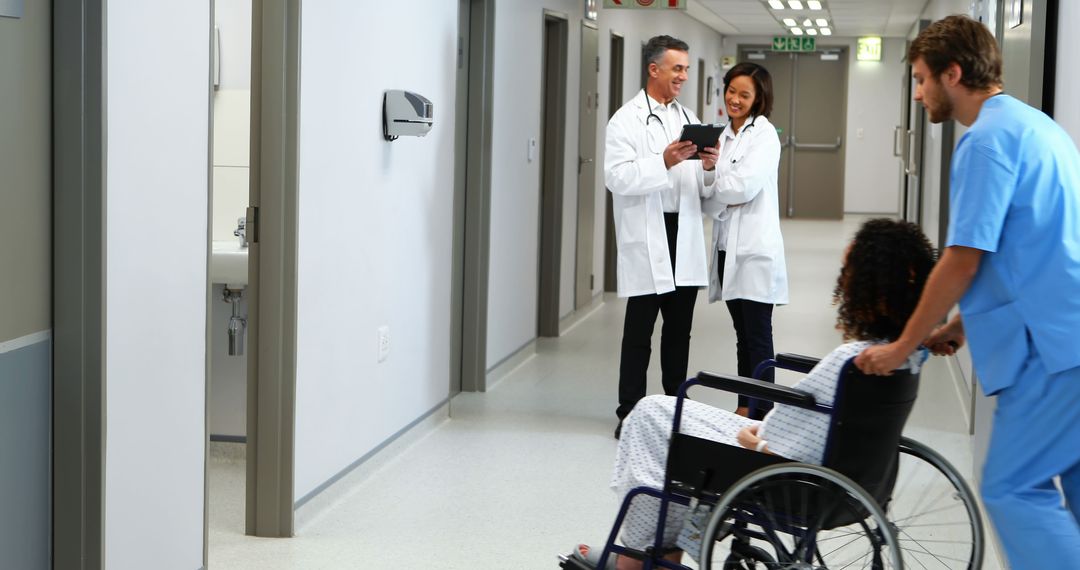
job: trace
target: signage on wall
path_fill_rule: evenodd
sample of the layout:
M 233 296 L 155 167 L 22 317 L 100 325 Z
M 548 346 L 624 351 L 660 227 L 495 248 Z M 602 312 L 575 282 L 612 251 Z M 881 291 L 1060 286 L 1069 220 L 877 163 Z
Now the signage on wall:
M 777 52 L 812 52 L 816 51 L 816 42 L 814 37 L 808 36 L 780 36 L 772 38 L 772 51 Z
M 857 39 L 857 46 L 856 59 L 859 61 L 881 61 L 882 57 L 882 39 L 879 37 L 865 37 Z
M 666 9 L 687 10 L 687 5 L 689 0 L 604 0 L 604 9 Z
M 0 17 L 17 18 L 22 18 L 24 14 L 24 0 L 0 0 Z

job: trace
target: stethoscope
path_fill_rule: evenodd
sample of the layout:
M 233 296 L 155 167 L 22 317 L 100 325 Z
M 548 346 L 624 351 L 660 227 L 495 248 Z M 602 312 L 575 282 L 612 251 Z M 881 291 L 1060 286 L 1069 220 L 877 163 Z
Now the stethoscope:
M 735 137 L 735 145 L 731 150 L 729 156 L 731 156 L 730 163 L 734 164 L 742 157 L 737 155 L 737 151 L 742 147 L 742 140 L 746 139 L 746 134 L 751 128 L 755 126 L 757 116 L 754 116 L 749 124 L 744 125 L 736 135 Z
M 647 95 L 643 90 L 643 95 L 646 99 L 646 107 L 649 111 L 645 122 L 649 140 L 650 149 L 654 153 L 659 155 L 667 145 L 665 144 L 661 145 L 660 150 L 655 150 L 655 138 L 653 135 L 653 131 L 649 129 L 651 119 L 655 119 L 664 131 L 664 137 L 668 136 L 662 119 L 652 111 L 651 103 Z M 691 124 L 689 117 L 684 108 L 680 104 L 680 108 L 687 124 Z

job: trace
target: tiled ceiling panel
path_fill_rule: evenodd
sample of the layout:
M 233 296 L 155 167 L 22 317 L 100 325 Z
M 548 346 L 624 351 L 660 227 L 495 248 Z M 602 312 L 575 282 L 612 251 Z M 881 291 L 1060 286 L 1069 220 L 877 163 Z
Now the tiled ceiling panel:
M 846 37 L 866 35 L 877 35 L 893 37 L 907 36 L 925 5 L 925 0 L 822 0 L 829 15 L 833 30 L 833 35 Z M 778 35 L 789 32 L 774 16 L 767 4 L 761 0 L 696 0 L 726 22 L 741 35 Z M 780 17 L 792 17 L 801 22 L 808 17 L 819 18 L 823 12 L 806 10 L 804 1 L 804 9 L 800 11 L 786 9 L 775 13 Z

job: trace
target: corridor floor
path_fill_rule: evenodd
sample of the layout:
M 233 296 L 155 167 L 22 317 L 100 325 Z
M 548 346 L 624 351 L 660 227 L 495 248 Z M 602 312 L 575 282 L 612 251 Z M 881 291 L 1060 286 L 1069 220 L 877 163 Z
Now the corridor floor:
M 617 509 L 616 498 L 608 486 L 613 455 L 618 358 L 624 303 L 612 295 L 558 339 L 540 339 L 534 356 L 506 375 L 485 393 L 462 393 L 451 401 L 451 418 L 429 428 L 340 495 L 336 502 L 299 528 L 294 539 L 262 539 L 243 536 L 243 463 L 217 458 L 211 464 L 210 570 L 399 568 L 408 569 L 555 569 L 557 554 L 568 552 L 577 542 L 603 543 Z M 862 219 L 850 218 L 842 222 L 788 221 L 783 224 L 791 286 L 791 303 L 774 311 L 775 349 L 820 356 L 840 343 L 831 297 L 844 246 Z M 919 400 L 906 433 L 933 446 L 970 477 L 972 461 L 965 420 L 959 409 L 960 396 L 941 359 L 932 360 L 924 372 Z M 720 304 L 710 305 L 702 291 L 696 309 L 689 370 L 735 371 L 734 335 L 726 309 Z M 658 326 L 650 372 L 650 393 L 659 393 Z M 732 410 L 734 396 L 698 398 Z M 992 547 L 988 547 L 986 569 L 999 569 Z M 780 382 L 790 383 L 796 377 L 781 375 Z

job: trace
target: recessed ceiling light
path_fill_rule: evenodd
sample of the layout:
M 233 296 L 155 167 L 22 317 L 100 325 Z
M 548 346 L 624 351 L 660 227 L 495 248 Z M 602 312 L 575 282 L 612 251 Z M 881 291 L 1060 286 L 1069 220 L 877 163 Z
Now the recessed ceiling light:
M 797 36 L 801 36 L 804 33 L 802 29 L 797 27 L 792 27 L 791 30 L 792 33 Z
M 775 10 L 782 10 L 784 9 L 784 5 L 782 1 L 780 0 L 769 0 L 769 5 Z
M 798 25 L 796 21 L 792 18 L 784 18 L 783 22 L 786 26 L 790 27 L 794 27 Z
M 821 35 L 828 36 L 832 35 L 832 32 L 830 28 L 826 27 L 820 29 L 820 31 Z
M 791 9 L 796 10 L 803 10 L 803 5 L 801 0 L 788 0 L 788 4 Z
M 812 20 L 808 18 L 804 20 L 802 25 L 805 27 L 810 27 L 814 25 Z
M 823 18 L 818 18 L 816 21 L 817 26 L 822 27 L 827 27 L 828 25 L 828 20 Z
M 812 28 L 808 28 L 805 33 L 811 36 L 816 36 L 818 32 L 817 31 L 816 29 Z
M 807 0 L 807 7 L 811 10 L 821 10 L 822 8 L 821 2 L 817 0 Z

